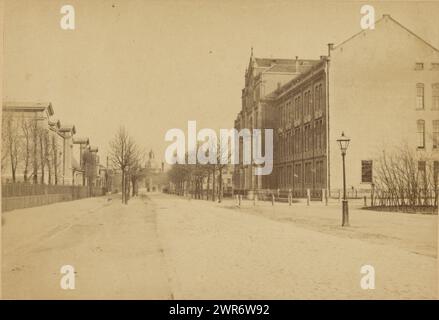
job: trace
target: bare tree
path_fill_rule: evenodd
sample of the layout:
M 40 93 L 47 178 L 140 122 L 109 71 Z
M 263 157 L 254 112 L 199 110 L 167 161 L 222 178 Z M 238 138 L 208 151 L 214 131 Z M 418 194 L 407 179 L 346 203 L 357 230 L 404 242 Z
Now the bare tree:
M 131 181 L 132 187 L 131 186 L 132 196 L 134 196 L 138 195 L 138 184 L 139 180 L 146 176 L 146 173 L 144 168 L 142 168 L 143 153 L 138 152 L 140 153 L 139 154 L 137 158 L 129 169 L 129 176 Z
M 172 183 L 174 187 L 174 191 L 179 195 L 184 195 L 185 193 L 185 186 L 187 181 L 190 176 L 190 169 L 191 168 L 186 165 L 182 164 L 174 164 L 168 172 L 167 174 L 170 182 Z
M 404 146 L 383 152 L 378 160 L 374 178 L 376 189 L 374 197 L 378 199 L 377 205 L 381 206 L 392 207 L 405 210 L 406 209 L 414 210 L 416 207 L 425 206 L 437 205 L 437 187 L 438 183 L 437 164 L 435 170 L 434 161 L 429 161 L 435 159 L 426 153 L 419 154 L 415 152 L 408 147 Z
M 50 156 L 51 152 L 50 147 L 49 133 L 47 129 L 43 128 L 38 128 L 37 132 L 39 147 L 40 164 L 41 172 L 40 183 L 43 184 L 45 183 L 45 171 L 47 165 L 48 171 L 48 179 L 49 185 L 51 182 L 51 173 Z
M 4 122 L 3 124 L 5 128 L 4 132 L 5 136 L 4 139 L 6 152 L 8 156 L 9 163 L 11 167 L 12 182 L 16 183 L 16 172 L 19 161 L 19 155 L 21 147 L 20 144 L 21 144 L 19 130 L 16 123 L 12 117 L 8 114 L 3 118 Z M 3 157 L 2 162 L 3 164 Z
M 229 166 L 229 162 L 231 158 L 232 153 L 231 150 L 224 150 L 221 147 L 217 153 L 217 162 L 216 166 L 215 166 L 218 171 L 218 202 L 221 202 L 223 197 L 223 191 L 224 187 L 223 174 L 225 169 Z M 222 141 L 218 140 L 216 145 L 220 146 L 221 142 Z M 215 182 L 215 171 L 214 169 L 214 173 L 213 177 Z M 225 159 L 226 161 L 222 160 Z M 215 199 L 212 200 L 215 201 Z
M 23 135 L 23 146 L 22 150 L 23 166 L 24 166 L 23 170 L 23 174 L 24 182 L 27 182 L 29 178 L 29 168 L 32 156 L 32 149 L 33 131 L 34 125 L 33 127 L 33 122 L 31 119 L 27 119 L 23 116 L 21 120 L 21 127 Z
M 6 121 L 7 117 L 5 116 L 5 112 L 3 112 L 2 123 L 2 135 L 1 154 L 1 167 L 2 173 L 9 164 L 8 162 L 9 155 L 9 151 L 7 147 L 8 146 L 7 139 L 8 136 L 7 131 Z
M 82 161 L 85 172 L 84 171 L 84 176 L 87 182 L 88 187 L 89 185 L 89 191 L 91 195 L 91 190 L 97 175 L 97 158 L 96 153 L 91 151 L 88 149 L 84 150 L 84 151 L 82 155 Z
M 130 182 L 129 177 L 130 171 L 136 164 L 139 160 L 139 151 L 137 146 L 132 137 L 128 133 L 124 127 L 120 127 L 118 132 L 110 143 L 110 153 L 109 157 L 114 166 L 121 171 L 122 177 L 122 201 L 124 204 L 128 204 L 129 192 L 129 188 Z
M 56 134 L 53 134 L 51 138 L 51 149 L 52 153 L 51 157 L 54 175 L 54 184 L 57 185 L 59 176 L 58 177 L 60 167 L 61 165 L 61 158 L 58 156 L 61 155 L 60 151 L 60 147 L 57 142 L 56 138 Z
M 188 191 L 194 198 L 201 199 L 206 191 L 207 200 L 209 200 L 221 202 L 223 197 L 223 178 L 224 170 L 228 167 L 231 154 L 228 150 L 223 150 L 219 148 L 220 142 L 219 140 L 209 140 L 210 143 L 204 151 L 204 156 L 214 161 L 212 163 L 202 164 L 174 164 L 168 174 L 169 181 L 174 185 L 177 194 L 184 194 Z M 200 143 L 198 143 L 196 149 L 199 152 L 203 152 L 203 150 L 200 151 Z M 204 189 L 204 182 L 207 178 L 207 190 Z M 186 163 L 188 162 L 188 153 L 186 153 Z M 213 156 L 210 152 L 214 152 Z
M 31 129 L 32 143 L 32 163 L 33 167 L 32 178 L 34 184 L 38 183 L 38 163 L 39 165 L 38 156 L 38 149 L 39 133 L 39 129 L 37 120 L 35 119 L 32 123 Z

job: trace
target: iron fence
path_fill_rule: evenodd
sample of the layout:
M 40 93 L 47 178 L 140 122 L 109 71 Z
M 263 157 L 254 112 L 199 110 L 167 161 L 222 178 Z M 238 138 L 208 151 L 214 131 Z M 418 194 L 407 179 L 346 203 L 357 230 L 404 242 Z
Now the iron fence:
M 2 183 L 2 211 L 7 211 L 15 209 L 25 208 L 49 204 L 55 202 L 75 200 L 90 197 L 100 196 L 104 195 L 106 191 L 105 188 L 93 186 L 63 185 L 50 185 L 40 184 L 18 183 Z

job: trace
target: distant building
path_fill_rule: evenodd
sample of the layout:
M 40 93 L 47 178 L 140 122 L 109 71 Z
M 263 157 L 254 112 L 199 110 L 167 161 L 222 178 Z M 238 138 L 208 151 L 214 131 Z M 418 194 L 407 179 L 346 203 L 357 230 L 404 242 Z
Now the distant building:
M 144 184 L 147 192 L 152 192 L 163 191 L 163 189 L 167 184 L 167 177 L 164 171 L 164 163 L 162 162 L 161 164 L 157 163 L 153 149 L 148 154 L 148 159 L 145 165 Z

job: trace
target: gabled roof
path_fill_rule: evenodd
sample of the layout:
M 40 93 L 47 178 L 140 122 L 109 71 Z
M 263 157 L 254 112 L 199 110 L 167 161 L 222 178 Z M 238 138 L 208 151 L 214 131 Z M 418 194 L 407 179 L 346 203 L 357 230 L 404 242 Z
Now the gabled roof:
M 61 132 L 73 132 L 71 133 L 76 134 L 76 129 L 74 125 L 62 125 L 60 129 L 58 130 Z
M 43 111 L 47 110 L 49 116 L 52 116 L 54 113 L 52 105 L 50 102 L 20 102 L 12 101 L 10 102 L 4 102 L 3 105 L 3 110 L 18 111 Z
M 278 64 L 287 65 L 295 64 L 295 59 L 283 59 L 263 58 L 254 58 L 255 64 L 256 62 L 256 67 L 270 67 L 274 64 Z
M 297 73 L 302 73 L 308 70 L 313 66 L 319 62 L 321 60 L 301 60 L 297 59 L 299 60 L 293 60 L 296 62 L 293 64 L 276 64 L 264 71 L 265 72 L 278 72 Z
M 61 124 L 60 120 L 49 120 L 48 122 L 50 127 L 56 127 L 56 129 L 57 129 L 61 128 Z
M 254 58 L 255 65 L 253 66 L 256 68 L 265 68 L 264 72 L 275 72 L 296 73 L 300 73 L 304 71 L 315 64 L 319 62 L 319 60 L 303 59 L 290 59 L 258 58 Z
M 89 142 L 89 138 L 85 137 L 76 137 L 74 138 L 73 139 L 73 143 L 76 144 L 87 144 L 88 146 Z
M 277 99 L 286 92 L 298 85 L 309 75 L 323 67 L 327 61 L 327 56 L 322 56 L 321 60 L 317 60 L 311 65 L 307 66 L 307 68 L 297 76 L 290 80 L 280 87 L 263 98 L 267 101 Z
M 434 50 L 438 52 L 439 52 L 439 50 L 422 38 L 410 30 L 393 18 L 388 14 L 384 14 L 382 17 L 375 22 L 375 26 L 386 20 L 391 21 L 422 42 Z M 374 32 L 374 30 L 365 29 L 367 30 L 362 30 L 352 36 L 339 44 L 335 45 L 332 49 L 336 49 L 341 46 L 342 46 L 365 32 Z

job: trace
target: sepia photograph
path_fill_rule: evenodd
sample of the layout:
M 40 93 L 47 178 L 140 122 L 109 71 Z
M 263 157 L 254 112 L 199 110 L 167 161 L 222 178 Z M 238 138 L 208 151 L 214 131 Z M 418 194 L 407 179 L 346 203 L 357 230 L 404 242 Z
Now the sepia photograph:
M 271 300 L 435 300 L 439 299 L 438 230 L 439 173 L 439 1 L 211 0 L 5 0 L 1 1 L 1 212 L 1 300 L 165 300 L 166 306 L 158 318 L 206 318 L 210 316 L 273 316 Z

